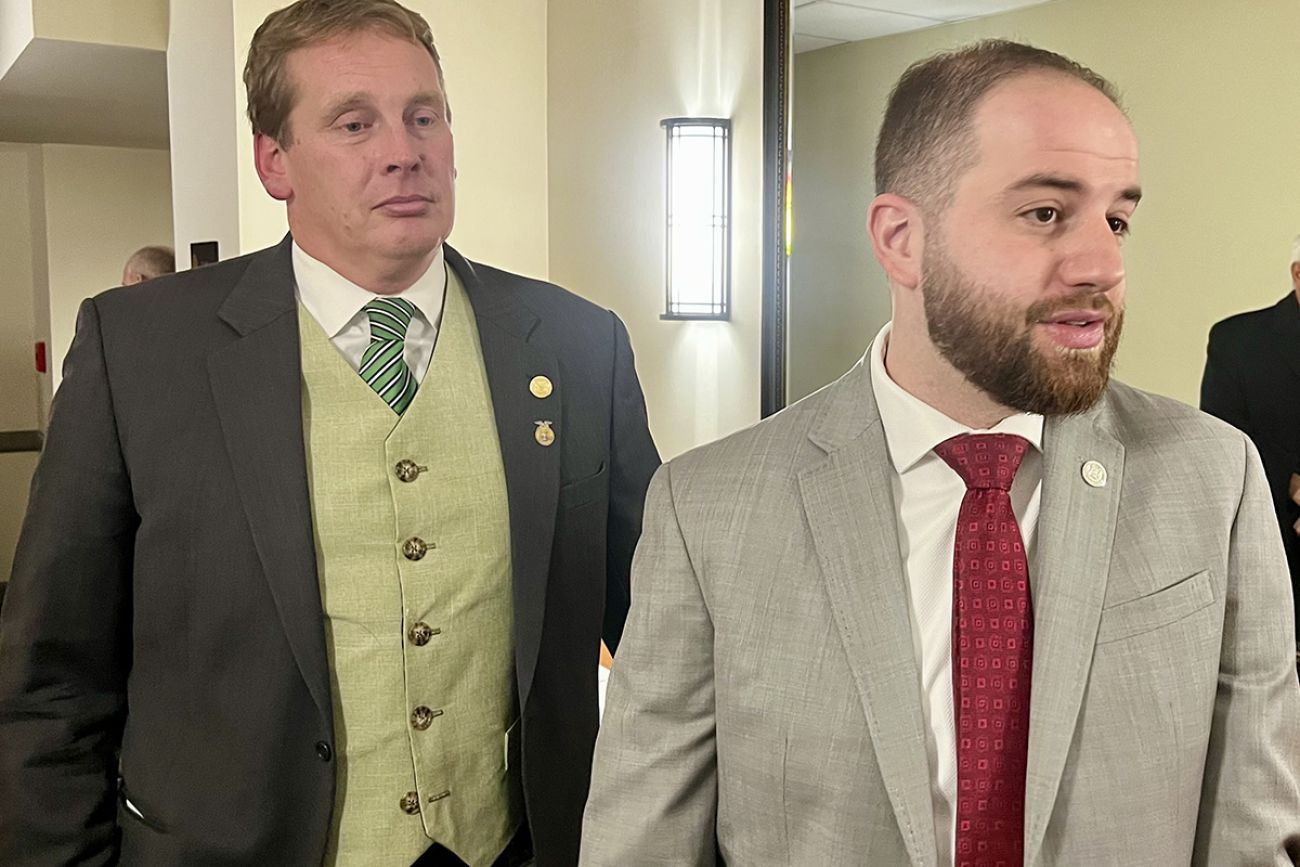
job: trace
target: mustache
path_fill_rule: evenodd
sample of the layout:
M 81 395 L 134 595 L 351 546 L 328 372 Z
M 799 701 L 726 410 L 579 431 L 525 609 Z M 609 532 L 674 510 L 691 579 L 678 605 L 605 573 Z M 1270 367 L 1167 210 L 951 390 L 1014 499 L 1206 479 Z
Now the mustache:
M 1094 292 L 1084 292 L 1062 298 L 1045 299 L 1030 305 L 1026 312 L 1026 323 L 1031 325 L 1051 317 L 1061 311 L 1084 310 L 1101 313 L 1109 319 L 1114 319 L 1118 309 L 1105 294 Z

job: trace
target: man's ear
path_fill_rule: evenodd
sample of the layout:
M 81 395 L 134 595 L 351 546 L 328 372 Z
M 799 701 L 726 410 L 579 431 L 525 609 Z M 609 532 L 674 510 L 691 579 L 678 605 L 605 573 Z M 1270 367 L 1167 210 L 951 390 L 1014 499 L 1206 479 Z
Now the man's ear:
M 271 137 L 263 133 L 254 133 L 254 160 L 257 173 L 268 194 L 275 199 L 282 201 L 288 200 L 292 194 L 292 187 L 287 168 L 284 148 Z
M 873 200 L 868 210 L 867 229 L 875 255 L 892 283 L 907 289 L 915 289 L 921 281 L 924 243 L 924 233 L 920 210 L 911 200 L 892 193 L 883 193 Z
M 1293 262 L 1290 267 L 1291 274 L 1294 286 L 1300 288 L 1300 262 Z

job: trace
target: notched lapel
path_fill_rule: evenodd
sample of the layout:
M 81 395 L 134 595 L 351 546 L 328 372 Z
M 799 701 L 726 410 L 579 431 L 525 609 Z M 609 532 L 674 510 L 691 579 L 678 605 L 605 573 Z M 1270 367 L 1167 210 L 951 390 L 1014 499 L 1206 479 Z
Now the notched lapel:
M 279 247 L 256 257 L 229 295 L 219 314 L 242 337 L 208 356 L 208 370 L 213 396 L 246 518 L 294 657 L 324 720 L 333 723 L 329 678 L 307 479 L 301 403 L 301 365 L 292 269 L 287 238 Z
M 1124 447 L 1100 422 L 1101 407 L 1084 416 L 1049 419 L 1044 432 L 1044 464 L 1042 502 L 1031 579 L 1034 608 L 1034 649 L 1025 820 L 1025 864 L 1037 863 L 1072 743 L 1091 666 L 1109 572 L 1124 472 Z M 1093 460 L 1106 469 L 1104 487 L 1085 481 L 1084 466 Z
M 913 866 L 934 865 L 937 859 L 928 759 L 925 746 L 919 671 L 915 662 L 904 572 L 898 545 L 897 521 L 888 471 L 889 459 L 865 366 L 861 365 L 834 386 L 838 393 L 814 428 L 811 439 L 829 454 L 799 475 L 800 493 L 837 627 L 861 700 L 881 774 Z
M 557 358 L 529 341 L 539 317 L 513 297 L 509 288 L 490 284 L 456 250 L 446 247 L 446 260 L 464 285 L 475 313 L 486 373 L 491 394 L 507 488 L 512 554 L 516 676 L 521 708 L 526 704 L 534 677 L 542 633 L 560 478 L 560 455 L 566 433 L 561 411 L 564 385 Z M 536 399 L 529 391 L 530 381 L 539 374 L 550 381 L 554 390 L 548 398 Z M 537 440 L 539 422 L 548 422 L 556 438 L 548 447 Z

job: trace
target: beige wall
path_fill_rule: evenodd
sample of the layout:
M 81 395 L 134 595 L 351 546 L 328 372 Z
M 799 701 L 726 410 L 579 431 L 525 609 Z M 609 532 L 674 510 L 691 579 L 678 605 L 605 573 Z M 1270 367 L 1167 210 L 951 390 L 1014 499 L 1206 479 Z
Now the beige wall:
M 0 0 L 0 77 L 6 74 L 11 66 L 35 35 L 32 0 Z
M 167 47 L 168 13 L 168 0 L 34 0 L 33 7 L 36 35 L 45 38 L 163 50 Z
M 540 278 L 548 274 L 546 127 L 546 3 L 535 0 L 408 0 L 407 5 L 428 18 L 441 54 L 453 113 L 457 155 L 457 220 L 450 241 L 467 256 Z M 251 141 L 243 115 L 247 105 L 241 85 L 237 89 L 240 246 L 245 253 L 278 242 L 286 230 L 284 206 L 266 196 L 253 168 Z M 270 11 L 286 4 L 281 0 L 234 0 L 235 78 L 239 78 L 253 31 Z
M 1120 85 L 1142 147 L 1143 199 L 1127 248 L 1129 313 L 1116 373 L 1128 383 L 1196 403 L 1209 325 L 1230 313 L 1272 304 L 1288 290 L 1287 265 L 1290 239 L 1300 231 L 1300 110 L 1300 53 L 1293 42 L 1300 31 L 1300 4 L 1292 0 L 1255 0 L 1246 6 L 1211 0 L 1059 0 L 1053 3 L 997 17 L 798 55 L 794 71 L 796 240 L 791 268 L 791 381 L 793 398 L 836 376 L 857 358 L 888 313 L 887 287 L 871 256 L 862 228 L 871 194 L 871 151 L 887 91 L 909 62 L 936 51 L 980 37 L 1001 36 L 1026 40 L 1089 64 Z
M 170 170 L 168 151 L 66 145 L 44 145 L 43 150 L 48 259 L 51 359 L 55 388 L 60 378 L 62 362 L 74 334 L 77 309 L 83 299 L 119 284 L 125 259 L 142 245 L 168 243 L 172 236 Z
M 33 344 L 36 337 L 35 305 L 37 272 L 33 251 L 39 247 L 33 240 L 44 232 L 42 209 L 38 203 L 41 172 L 40 146 L 0 143 L 0 189 L 6 192 L 6 204 L 0 211 L 0 263 L 0 298 L 4 306 L 4 315 L 0 317 L 0 432 L 31 430 L 41 427 L 39 384 L 33 361 Z M 8 580 L 14 549 L 25 509 L 36 454 L 0 454 L 0 581 Z
M 40 173 L 40 151 L 38 145 L 0 144 L 0 189 L 6 190 L 6 204 L 0 211 L 0 274 L 0 297 L 3 301 L 4 315 L 0 317 L 0 431 L 32 430 L 40 427 L 38 376 L 35 372 L 33 346 L 36 339 L 35 322 L 35 278 L 32 253 L 34 236 L 44 232 L 44 227 L 32 200 L 31 178 Z
M 628 324 L 649 409 L 652 432 L 665 458 L 756 421 L 759 416 L 762 104 L 762 4 L 747 0 L 623 0 L 617 3 L 594 3 L 587 0 L 550 0 L 549 57 L 550 266 L 552 280 L 617 312 Z M 664 296 L 664 133 L 658 123 L 667 116 L 716 115 L 733 118 L 733 316 L 730 322 L 660 322 Z

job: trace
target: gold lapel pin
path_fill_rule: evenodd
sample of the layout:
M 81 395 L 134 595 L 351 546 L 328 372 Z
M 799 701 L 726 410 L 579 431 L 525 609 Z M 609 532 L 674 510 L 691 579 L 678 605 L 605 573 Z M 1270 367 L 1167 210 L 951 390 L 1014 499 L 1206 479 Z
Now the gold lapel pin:
M 553 422 L 549 420 L 536 420 L 535 438 L 538 443 L 544 447 L 548 447 L 556 440 L 556 435 L 552 427 Z
M 529 388 L 532 395 L 539 399 L 544 399 L 550 396 L 553 391 L 553 385 L 550 379 L 543 375 L 537 375 L 532 378 L 529 384 Z

